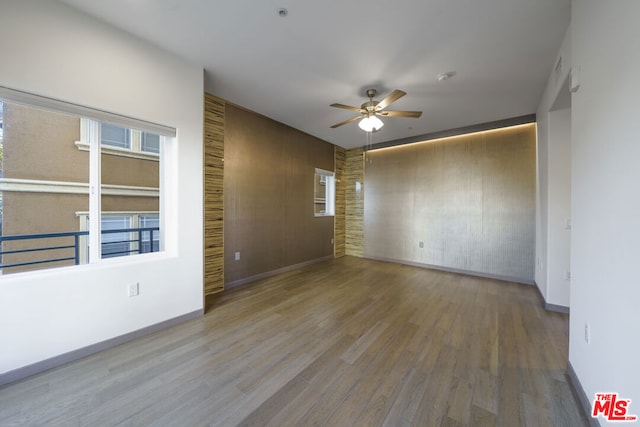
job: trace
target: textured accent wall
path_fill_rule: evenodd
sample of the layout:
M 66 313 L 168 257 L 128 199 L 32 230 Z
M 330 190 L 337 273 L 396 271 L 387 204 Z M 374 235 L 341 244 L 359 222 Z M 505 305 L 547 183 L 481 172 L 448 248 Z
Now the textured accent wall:
M 440 267 L 499 277 L 527 283 L 533 283 L 535 248 L 535 123 L 513 127 L 367 152 L 364 221 L 364 256 Z
M 324 141 L 258 114 L 227 103 L 225 118 L 224 241 L 225 263 L 224 267 L 226 284 L 239 282 L 276 271 L 283 268 L 327 257 L 333 256 L 334 250 L 331 240 L 334 236 L 334 217 L 314 217 L 314 184 L 315 168 L 334 171 L 334 146 Z
M 334 229 L 334 257 L 343 257 L 346 253 L 345 243 L 346 223 L 346 151 L 343 147 L 334 146 L 335 178 L 335 206 Z
M 345 175 L 346 179 L 345 202 L 345 224 L 346 228 L 345 235 L 345 249 L 346 255 L 361 257 L 363 256 L 363 240 L 364 230 L 363 226 L 364 214 L 364 154 L 361 148 L 347 150 L 346 157 L 346 171 Z
M 210 295 L 224 290 L 224 202 L 223 197 L 224 157 L 225 101 L 210 94 L 205 94 L 204 101 L 204 188 L 204 295 Z

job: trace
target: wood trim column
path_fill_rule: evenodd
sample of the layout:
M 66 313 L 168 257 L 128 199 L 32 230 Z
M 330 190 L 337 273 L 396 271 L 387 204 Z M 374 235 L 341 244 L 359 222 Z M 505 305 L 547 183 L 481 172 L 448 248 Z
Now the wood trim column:
M 350 255 L 359 257 L 363 257 L 364 217 L 364 153 L 362 148 L 347 150 L 346 157 L 345 179 L 346 183 L 346 207 L 345 211 L 346 225 L 345 241 L 346 255 Z
M 203 144 L 204 154 L 204 282 L 204 295 L 210 295 L 224 290 L 224 231 L 223 225 L 224 213 L 223 203 L 224 147 L 225 101 L 205 92 L 204 101 L 204 140 Z
M 345 243 L 346 239 L 345 235 L 346 229 L 346 176 L 345 172 L 346 166 L 346 151 L 343 147 L 334 146 L 335 170 L 335 206 L 334 229 L 334 257 L 341 257 L 346 254 Z

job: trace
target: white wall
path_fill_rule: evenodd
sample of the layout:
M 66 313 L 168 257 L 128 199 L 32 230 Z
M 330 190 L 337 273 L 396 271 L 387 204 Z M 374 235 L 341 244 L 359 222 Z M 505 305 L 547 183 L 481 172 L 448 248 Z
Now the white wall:
M 570 272 L 570 243 L 571 233 L 569 220 L 571 216 L 571 109 L 562 109 L 548 112 L 549 141 L 548 154 L 548 201 L 547 212 L 548 224 L 547 235 L 548 249 L 546 261 L 547 269 L 547 283 L 546 302 L 557 306 L 570 307 L 570 281 L 567 277 L 567 273 Z
M 569 28 L 566 34 L 551 72 L 536 115 L 538 128 L 536 224 L 536 260 L 535 281 L 547 304 L 562 307 L 570 307 L 570 285 L 565 274 L 570 270 L 570 231 L 566 227 L 566 222 L 570 215 L 570 149 L 571 135 L 570 98 L 568 85 L 571 62 L 571 33 Z M 560 62 L 559 70 L 554 66 Z
M 596 392 L 619 392 L 623 398 L 632 399 L 631 414 L 640 415 L 640 170 L 640 24 L 640 3 L 636 0 L 617 0 L 613 2 L 594 0 L 573 0 L 572 39 L 573 70 L 579 68 L 580 89 L 572 97 L 572 214 L 573 220 L 571 250 L 572 279 L 571 284 L 570 350 L 569 359 L 590 400 Z M 591 344 L 585 343 L 585 322 L 591 327 Z
M 107 260 L 104 264 L 64 268 L 0 277 L 0 374 L 154 324 L 202 309 L 202 137 L 203 73 L 201 68 L 55 2 L 47 0 L 0 0 L 0 85 L 170 126 L 177 128 L 177 144 L 169 147 L 167 172 L 164 176 L 167 202 L 167 252 L 122 259 Z M 140 282 L 140 296 L 127 298 L 126 286 L 133 282 Z

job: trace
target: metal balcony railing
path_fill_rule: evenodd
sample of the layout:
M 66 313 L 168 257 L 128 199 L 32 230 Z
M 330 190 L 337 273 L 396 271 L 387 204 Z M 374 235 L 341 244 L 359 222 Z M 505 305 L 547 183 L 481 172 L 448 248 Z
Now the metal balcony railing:
M 88 247 L 84 244 L 81 245 L 81 236 L 89 236 L 89 231 L 66 232 L 31 234 L 0 236 L 0 269 L 29 266 L 48 263 L 73 261 L 75 265 L 80 264 L 81 251 L 87 251 Z M 155 252 L 159 250 L 159 227 L 142 227 L 108 230 L 102 230 L 103 241 L 101 245 L 103 258 L 127 255 L 138 253 Z M 29 247 L 5 249 L 5 242 L 33 242 Z M 10 255 L 15 261 L 5 264 L 5 255 Z M 43 254 L 43 256 L 33 260 L 35 254 Z M 112 236 L 111 240 L 105 238 L 105 236 Z M 121 236 L 113 236 L 117 234 Z

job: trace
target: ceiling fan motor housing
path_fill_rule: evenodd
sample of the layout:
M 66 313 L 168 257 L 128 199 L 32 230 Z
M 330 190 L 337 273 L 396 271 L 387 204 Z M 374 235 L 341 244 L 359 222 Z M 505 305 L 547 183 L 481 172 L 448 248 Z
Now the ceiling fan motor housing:
M 362 104 L 361 107 L 363 109 L 370 113 L 374 113 L 379 102 L 377 101 L 370 100 Z

